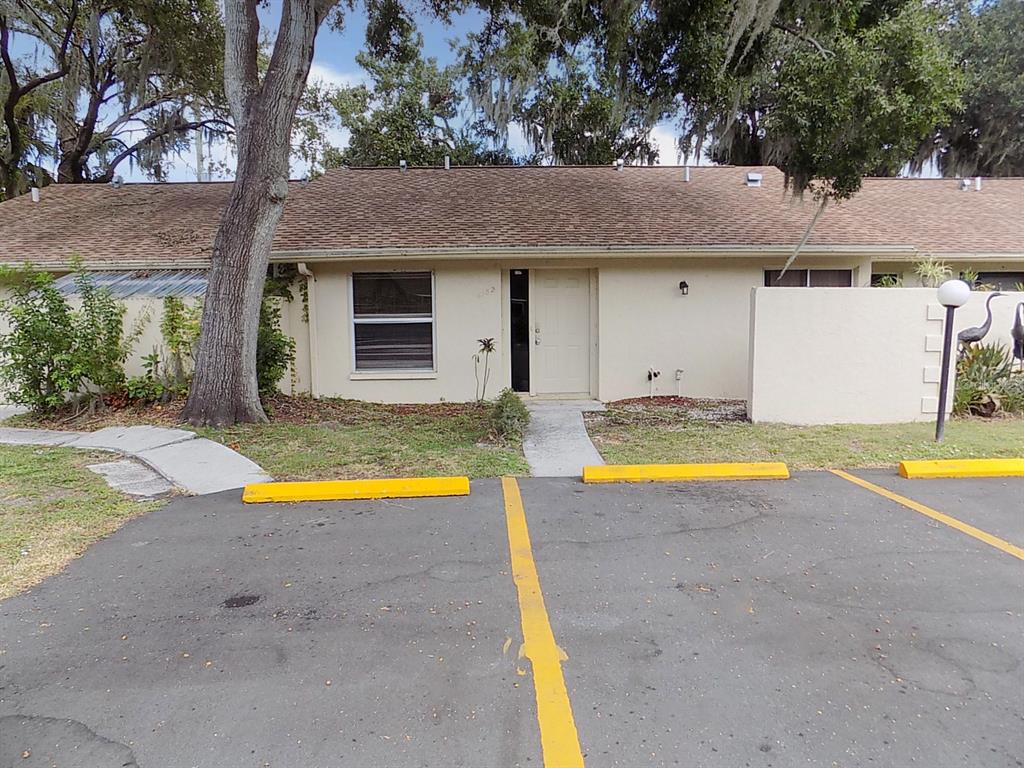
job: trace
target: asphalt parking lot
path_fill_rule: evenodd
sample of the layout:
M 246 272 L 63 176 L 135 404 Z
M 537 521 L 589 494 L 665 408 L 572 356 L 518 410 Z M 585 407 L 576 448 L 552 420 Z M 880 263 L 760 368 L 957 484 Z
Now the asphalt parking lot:
M 1024 761 L 1024 561 L 1015 553 L 1024 543 L 1024 479 L 905 481 L 886 471 L 852 474 L 948 517 L 945 523 L 832 473 L 797 473 L 789 481 L 589 486 L 563 478 L 475 481 L 470 498 L 242 506 L 237 493 L 178 499 L 94 546 L 62 574 L 0 605 L 0 768 L 143 766 L 272 766 L 276 768 L 346 766 L 755 766 L 1022 766 Z

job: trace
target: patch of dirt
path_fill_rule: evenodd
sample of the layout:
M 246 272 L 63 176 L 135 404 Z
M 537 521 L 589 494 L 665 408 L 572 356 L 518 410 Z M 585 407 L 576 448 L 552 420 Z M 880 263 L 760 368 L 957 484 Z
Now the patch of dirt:
M 652 423 L 657 422 L 675 422 L 691 420 L 713 423 L 742 422 L 747 420 L 746 400 L 692 398 L 672 396 L 630 398 L 608 403 L 606 412 L 590 412 L 583 414 L 588 421 L 617 423 L 634 422 Z

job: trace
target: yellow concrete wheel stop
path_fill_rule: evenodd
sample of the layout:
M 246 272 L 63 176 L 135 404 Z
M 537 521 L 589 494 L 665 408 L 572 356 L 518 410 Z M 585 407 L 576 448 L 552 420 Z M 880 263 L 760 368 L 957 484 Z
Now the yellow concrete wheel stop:
M 587 466 L 583 468 L 583 483 L 648 482 L 663 482 L 709 480 L 743 480 L 788 479 L 790 475 L 786 464 L 779 462 L 757 462 L 749 463 L 669 464 Z
M 936 460 L 901 461 L 898 469 L 900 476 L 910 479 L 961 478 L 1008 477 L 1024 477 L 1024 458 L 1006 458 L 1002 459 Z
M 257 483 L 248 485 L 244 488 L 242 500 L 247 503 L 351 500 L 396 498 L 414 498 L 470 495 L 469 477 L 459 476 L 455 477 L 444 477 L 288 482 Z

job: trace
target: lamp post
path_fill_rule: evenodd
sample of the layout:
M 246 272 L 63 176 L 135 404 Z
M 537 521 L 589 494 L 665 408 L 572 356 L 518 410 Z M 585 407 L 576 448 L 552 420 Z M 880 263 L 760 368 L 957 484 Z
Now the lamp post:
M 946 408 L 953 329 L 953 322 L 955 309 L 962 306 L 970 299 L 970 287 L 962 280 L 953 279 L 946 281 L 940 285 L 937 292 L 938 300 L 946 309 L 940 380 L 940 386 L 935 438 L 936 442 L 942 441 L 944 434 Z

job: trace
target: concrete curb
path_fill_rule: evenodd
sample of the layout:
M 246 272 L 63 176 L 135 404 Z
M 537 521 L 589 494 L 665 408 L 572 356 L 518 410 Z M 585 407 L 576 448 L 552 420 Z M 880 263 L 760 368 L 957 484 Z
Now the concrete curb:
M 254 483 L 246 486 L 242 496 L 243 502 L 250 503 L 317 501 L 362 500 L 392 498 L 411 498 L 453 496 L 466 496 L 470 494 L 469 478 L 464 476 L 450 477 L 407 478 L 327 481 Z
M 44 445 L 107 451 L 136 459 L 149 467 L 174 486 L 192 495 L 200 495 L 241 488 L 251 483 L 268 482 L 272 480 L 257 464 L 227 447 L 213 441 L 198 437 L 192 431 L 149 426 L 109 427 L 89 433 L 7 428 L 0 427 L 0 443 Z
M 937 460 L 917 460 L 901 461 L 898 468 L 899 476 L 910 479 L 967 478 L 1024 477 L 1024 457 L 1003 459 Z
M 749 480 L 786 479 L 790 477 L 787 465 L 780 462 L 761 462 L 753 463 L 668 464 L 587 466 L 583 468 L 583 483 L 646 482 L 661 482 L 711 480 Z

